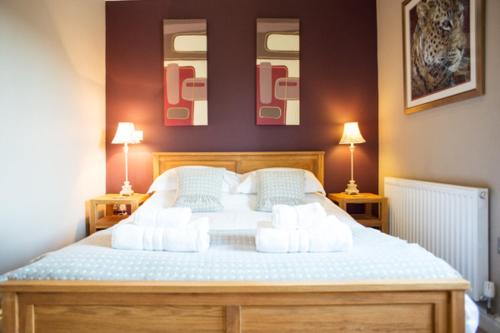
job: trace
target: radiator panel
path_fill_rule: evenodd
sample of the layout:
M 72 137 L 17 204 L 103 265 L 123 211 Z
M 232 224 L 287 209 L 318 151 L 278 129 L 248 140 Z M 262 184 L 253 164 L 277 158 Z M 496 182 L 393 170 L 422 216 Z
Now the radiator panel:
M 384 181 L 384 192 L 389 201 L 389 222 L 391 235 L 404 239 L 412 243 L 417 243 L 435 255 L 445 260 L 458 271 L 471 283 L 470 296 L 477 301 L 482 294 L 483 284 L 488 278 L 488 189 L 467 187 L 388 177 Z

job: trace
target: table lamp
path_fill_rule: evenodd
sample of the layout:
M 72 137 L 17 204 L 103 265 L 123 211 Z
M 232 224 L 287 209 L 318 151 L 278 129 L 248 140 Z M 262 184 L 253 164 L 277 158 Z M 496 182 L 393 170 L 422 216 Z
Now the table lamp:
M 359 194 L 359 189 L 358 191 L 357 185 L 354 179 L 354 158 L 355 144 L 365 143 L 366 142 L 361 133 L 357 122 L 349 122 L 344 124 L 344 129 L 342 137 L 339 143 L 342 144 L 349 144 L 350 155 L 351 161 L 351 178 L 345 190 L 346 193 L 351 195 Z
M 143 138 L 143 132 L 139 130 L 136 130 L 134 124 L 130 122 L 119 122 L 115 135 L 112 141 L 112 144 L 122 144 L 125 146 L 123 147 L 125 162 L 125 180 L 119 195 L 128 196 L 133 194 L 134 192 L 130 183 L 128 179 L 128 144 L 136 144 L 141 142 Z

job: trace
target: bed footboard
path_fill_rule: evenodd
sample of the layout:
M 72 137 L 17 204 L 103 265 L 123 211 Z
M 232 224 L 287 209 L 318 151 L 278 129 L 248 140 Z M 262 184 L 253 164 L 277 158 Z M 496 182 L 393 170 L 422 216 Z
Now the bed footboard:
M 464 333 L 464 292 L 468 286 L 467 281 L 457 281 L 403 283 L 399 282 L 311 284 L 271 283 L 227 283 L 109 282 L 12 281 L 0 284 L 0 291 L 3 295 L 4 333 L 107 333 L 138 332 L 142 333 L 165 332 L 197 332 L 258 333 L 270 332 L 430 332 Z

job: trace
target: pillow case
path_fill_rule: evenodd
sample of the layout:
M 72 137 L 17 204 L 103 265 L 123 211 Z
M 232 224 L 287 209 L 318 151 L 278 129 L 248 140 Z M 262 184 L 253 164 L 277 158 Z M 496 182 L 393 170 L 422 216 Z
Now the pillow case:
M 170 169 L 164 172 L 159 176 L 155 179 L 149 188 L 147 193 L 167 191 L 177 190 L 178 186 L 178 171 L 184 169 L 195 169 L 212 168 L 205 166 L 183 166 Z M 223 193 L 235 193 L 236 189 L 240 182 L 240 175 L 234 172 L 224 169 L 224 173 L 222 189 Z
M 256 210 L 270 212 L 273 206 L 278 204 L 293 205 L 291 206 L 302 204 L 304 199 L 305 191 L 304 192 L 305 181 L 304 170 L 262 170 L 256 172 L 257 186 L 257 201 Z
M 307 170 L 300 169 L 294 168 L 266 168 L 250 172 L 241 175 L 241 182 L 237 185 L 235 189 L 237 193 L 243 193 L 248 194 L 257 193 L 257 181 L 256 176 L 257 172 L 262 171 L 299 171 L 303 172 L 305 180 L 304 181 L 304 193 L 318 193 L 327 194 L 320 182 L 313 173 Z
M 223 180 L 225 168 L 208 168 L 182 168 L 177 170 L 178 180 L 178 185 L 177 196 L 175 204 L 176 207 L 189 207 L 194 212 L 213 212 L 222 210 L 223 206 L 221 202 Z

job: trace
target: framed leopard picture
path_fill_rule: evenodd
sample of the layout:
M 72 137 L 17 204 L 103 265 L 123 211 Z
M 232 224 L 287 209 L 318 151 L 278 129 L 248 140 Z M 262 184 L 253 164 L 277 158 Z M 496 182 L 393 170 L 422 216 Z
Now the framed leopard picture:
M 420 111 L 478 96 L 484 94 L 484 0 L 405 0 L 403 4 L 403 26 L 405 113 L 409 114 Z

